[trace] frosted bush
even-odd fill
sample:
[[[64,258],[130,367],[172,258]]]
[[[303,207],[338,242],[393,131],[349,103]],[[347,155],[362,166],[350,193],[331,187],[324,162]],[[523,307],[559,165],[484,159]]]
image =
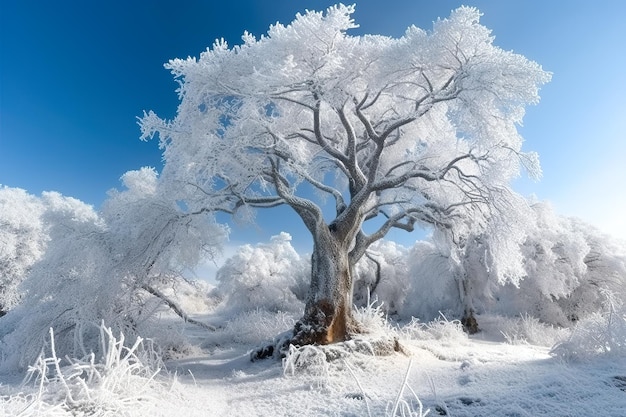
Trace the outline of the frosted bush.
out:
[[[620,301],[613,298],[612,294],[606,293],[607,310],[603,313],[595,313],[587,317],[576,324],[570,337],[554,346],[551,353],[555,356],[565,360],[580,360],[599,355],[626,357],[626,308]]]
[[[305,375],[311,378],[312,385],[318,388],[324,387],[328,383],[330,367],[324,348],[312,345],[306,345],[301,347],[297,347],[290,345],[286,354],[282,361],[284,375],[288,376],[301,375]]]
[[[362,327],[367,334],[371,336],[392,336],[396,334],[396,332],[389,322],[386,311],[384,307],[384,303],[378,301],[378,299],[370,300],[369,297],[365,306],[356,308],[354,311],[354,318]]]
[[[301,312],[304,306],[303,301],[306,294],[305,290],[310,274],[310,263],[308,259],[301,257],[290,244],[291,236],[285,232],[273,237],[269,243],[255,246],[247,245],[242,246],[236,255],[227,260],[217,273],[218,290],[223,299],[223,307],[229,311],[252,311],[258,309],[276,312],[280,311]]]

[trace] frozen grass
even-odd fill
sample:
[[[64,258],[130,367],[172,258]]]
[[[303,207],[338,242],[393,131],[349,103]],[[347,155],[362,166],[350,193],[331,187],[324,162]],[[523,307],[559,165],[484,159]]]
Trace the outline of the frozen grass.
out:
[[[513,345],[522,344],[527,344],[540,346],[551,347],[557,343],[567,338],[571,333],[570,329],[558,327],[541,322],[538,318],[526,314],[515,317],[510,317],[491,315],[482,315],[478,318],[480,327],[484,333],[495,338],[500,334],[506,342]]]
[[[322,389],[327,388],[330,380],[331,365],[326,355],[325,348],[311,345],[307,346],[297,347],[290,345],[288,350],[285,356],[282,360],[283,374],[288,377],[298,376],[303,379],[314,389]]]
[[[372,396],[367,393],[353,369],[354,365],[367,369],[366,361],[354,358],[365,354],[352,350],[354,346],[347,343],[331,347],[323,346],[309,346],[297,347],[291,346],[282,362],[283,368],[283,374],[287,377],[296,377],[307,382],[312,390],[331,393],[342,389],[341,385],[333,386],[332,381],[344,377],[348,374],[352,377],[359,391],[346,396],[350,398],[362,400],[368,417],[374,416],[372,409],[379,410],[384,410],[384,417],[424,417],[429,414],[430,410],[425,410],[421,400],[408,382],[411,373],[412,361],[410,361],[405,373],[400,387],[392,399],[385,400],[381,398],[377,399],[377,404],[371,404]],[[411,397],[406,400],[405,395],[406,390],[411,393]]]
[[[2,402],[4,415],[35,416],[86,416],[129,415],[129,410],[140,410],[144,402],[154,400],[153,396],[159,383],[154,379],[161,369],[159,357],[151,347],[139,338],[129,347],[125,346],[125,336],[114,337],[111,329],[101,325],[99,330],[104,356],[97,361],[93,353],[80,360],[57,357],[55,348],[54,331],[50,329],[49,353],[42,352],[34,364],[30,367],[18,393],[4,398]]]
[[[397,329],[392,326],[389,321],[384,306],[384,302],[379,302],[377,298],[371,300],[368,293],[366,306],[355,308],[354,313],[354,317],[368,335],[373,336],[380,336],[384,337],[397,335]]]
[[[393,402],[388,402],[385,414],[386,417],[394,417],[398,416],[407,417],[425,417],[431,410],[425,410],[421,401],[413,389],[408,385],[408,380],[413,362],[410,361],[405,374],[401,388]],[[409,390],[413,396],[415,404],[411,404],[409,401],[402,399],[405,388]]]
[[[422,340],[438,340],[450,342],[463,342],[467,340],[467,335],[464,331],[460,320],[449,320],[441,313],[440,318],[428,323],[424,323],[414,318],[407,324],[401,328],[401,332],[407,339]]]
[[[292,318],[284,315],[255,312],[232,319],[213,333],[202,333],[228,342],[224,349],[216,348],[199,356],[170,362],[168,366],[176,364],[178,376],[174,381],[156,375],[149,355],[144,360],[142,347],[121,347],[120,340],[103,333],[111,359],[104,357],[71,362],[59,363],[60,374],[50,348],[33,369],[30,381],[24,385],[0,386],[0,393],[8,396],[0,397],[0,415],[99,416],[245,416],[274,417],[282,416],[415,417],[444,415],[458,417],[488,416],[501,417],[509,416],[530,417],[565,415],[576,417],[598,416],[623,417],[626,406],[626,363],[611,356],[596,355],[583,363],[562,361],[549,355],[549,349],[526,343],[515,344],[499,343],[481,336],[467,338],[458,322],[442,318],[432,323],[413,322],[403,328],[390,327],[401,336],[407,353],[380,357],[356,348],[357,342],[326,348],[310,346],[303,349],[292,348],[283,365],[273,360],[250,362],[246,351],[280,329],[292,327]],[[378,314],[370,310],[367,314],[373,321]],[[187,326],[188,331],[199,332],[198,326]],[[260,322],[264,328],[251,332]],[[75,406],[70,406],[68,391]]]
[[[408,383],[408,379],[411,372],[412,361],[411,359],[405,373],[401,387],[398,392],[393,401],[389,400],[386,405],[384,417],[425,417],[429,414],[430,409],[424,410],[424,406],[418,396]],[[346,362],[346,368],[354,379],[359,389],[361,396],[365,403],[368,417],[373,417],[369,399],[371,397],[366,393],[356,375]],[[404,391],[409,390],[413,397],[410,401],[403,399]]]

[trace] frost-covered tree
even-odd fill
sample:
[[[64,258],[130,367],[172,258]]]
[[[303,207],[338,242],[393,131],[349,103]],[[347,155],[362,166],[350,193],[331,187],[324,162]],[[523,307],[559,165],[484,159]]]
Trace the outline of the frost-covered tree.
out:
[[[169,280],[168,276],[181,275],[184,269],[197,265],[201,259],[212,259],[217,253],[217,249],[224,240],[227,232],[226,228],[217,224],[211,216],[203,213],[189,213],[165,192],[160,189],[161,185],[154,169],[146,167],[123,174],[121,179],[125,189],[122,191],[112,190],[104,204],[101,214],[107,225],[107,235],[113,258],[121,274],[133,277],[133,287],[151,291],[150,287],[162,280]]]
[[[0,338],[3,354],[1,366],[8,368],[27,366],[37,356],[51,327],[55,329],[57,353],[74,357],[81,357],[91,351],[99,352],[99,325],[103,322],[108,326],[129,336],[141,334],[150,327],[154,314],[163,302],[186,320],[196,322],[185,314],[178,305],[161,291],[164,285],[172,285],[182,269],[197,264],[200,257],[206,257],[225,236],[225,230],[205,216],[190,215],[160,192],[156,172],[148,167],[122,175],[122,181],[125,187],[124,191],[112,191],[101,212],[80,201],[51,191],[43,193],[41,199],[43,210],[41,216],[49,241],[45,253],[31,268],[21,287],[24,294],[22,302],[1,319]]]
[[[523,279],[514,286],[507,286],[499,290],[497,295],[500,301],[493,308],[504,314],[528,313],[546,322],[557,325],[566,326],[593,313],[602,311],[606,301],[606,291],[612,292],[619,300],[626,300],[626,244],[603,233],[596,228],[578,219],[558,215],[547,202],[537,202],[532,205],[533,218],[526,226],[526,234],[521,246],[524,269]]]
[[[223,300],[223,304],[227,310],[238,312],[262,309],[272,311],[296,311],[302,308],[302,304],[306,295],[306,286],[310,265],[307,259],[301,257],[290,244],[291,236],[284,232],[279,235],[272,237],[270,243],[264,243],[254,246],[247,244],[240,247],[235,255],[227,260],[217,273],[216,277],[218,284],[217,291]]]
[[[570,219],[556,214],[550,205],[546,203],[537,203],[532,206],[535,216],[534,222],[529,225],[526,239],[523,245],[526,273],[519,299],[530,298],[533,304],[531,312],[545,321],[565,326],[569,321],[554,301],[568,297],[582,282],[587,271],[587,267],[584,261],[590,249],[583,234],[573,229]]]
[[[582,234],[589,249],[583,260],[586,270],[580,286],[567,297],[567,301],[563,303],[570,317],[576,319],[588,314],[590,310],[597,311],[606,307],[606,292],[612,293],[613,297],[617,298],[622,304],[626,304],[626,241],[618,239],[614,236],[608,235],[597,228],[577,218],[569,218],[573,232]]]
[[[175,119],[167,121],[149,111],[140,121],[144,140],[158,134],[166,163],[162,175],[170,193],[193,212],[220,210],[235,215],[248,215],[250,209],[289,205],[302,220],[313,238],[310,288],[303,317],[296,325],[291,342],[296,344],[327,343],[343,340],[359,328],[352,315],[353,267],[371,245],[393,228],[411,231],[417,226],[450,227],[450,220],[460,215],[473,219],[477,230],[488,221],[495,203],[508,195],[509,182],[525,166],[538,173],[537,154],[521,152],[522,139],[517,130],[526,106],[538,102],[538,89],[551,76],[525,57],[494,46],[491,32],[479,23],[480,13],[474,8],[460,7],[447,19],[437,21],[429,32],[412,26],[399,39],[376,35],[352,36],[347,32],[357,26],[351,18],[354,6],[332,6],[324,13],[308,11],[288,25],[276,24],[260,39],[246,32],[241,45],[231,48],[221,39],[197,58],[175,59],[166,64],[178,81],[180,104]],[[325,196],[335,202],[332,216],[323,211]]]
[[[486,305],[493,299],[493,294],[499,286],[508,283],[517,286],[526,274],[521,246],[526,238],[528,225],[533,222],[532,210],[523,198],[512,193],[494,204],[492,214],[484,226],[478,229],[474,225],[474,218],[465,216],[457,216],[448,228],[436,230],[433,239],[439,250],[449,261],[450,269],[458,290],[459,304],[462,309],[461,321],[468,332],[473,333],[478,332],[478,324],[475,317],[476,310],[480,307],[484,310]]]
[[[409,285],[406,289],[406,296],[405,301],[399,313],[401,318],[408,319],[414,317],[426,322],[437,319],[442,312],[446,316],[450,314],[457,317],[461,316],[463,309],[462,304],[459,300],[458,284],[455,280],[454,265],[450,258],[449,249],[429,241],[419,241],[412,247],[407,255]]]
[[[110,311],[106,304],[114,304],[115,299],[109,290],[108,263],[103,263],[101,259],[109,255],[103,240],[105,225],[92,207],[78,200],[52,192],[43,192],[40,200],[45,209],[41,217],[49,235],[49,243],[42,257],[32,268],[22,284],[23,298],[22,302],[1,319],[0,336],[3,354],[1,367],[27,366],[40,352],[49,328],[54,327],[57,334],[66,336],[60,342],[62,352],[80,354],[68,348],[80,339],[72,336],[81,332],[83,324],[88,324],[90,319],[109,319],[103,316],[94,317],[92,311]]]
[[[0,190],[0,317],[19,302],[20,296],[18,288],[32,266],[43,254],[47,240],[47,235],[41,217],[43,210],[43,205],[38,197],[28,194],[25,190],[3,186]]]

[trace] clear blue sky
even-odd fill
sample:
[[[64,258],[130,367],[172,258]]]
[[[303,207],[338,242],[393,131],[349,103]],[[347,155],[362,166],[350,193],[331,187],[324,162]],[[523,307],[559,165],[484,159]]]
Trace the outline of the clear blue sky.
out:
[[[119,178],[125,171],[146,166],[162,167],[157,142],[141,143],[135,117],[152,108],[161,116],[172,117],[178,104],[173,78],[162,66],[170,58],[196,56],[222,36],[232,45],[239,42],[244,29],[259,36],[274,22],[288,23],[303,9],[324,9],[334,2],[318,0],[230,1],[77,1],[0,0],[0,184],[23,188],[35,194],[52,189],[99,207],[108,189],[119,186]],[[356,32],[400,36],[411,23],[429,30],[437,17],[448,17],[450,10],[464,4],[478,7],[484,13],[482,23],[492,29],[499,47],[521,53],[554,73],[553,81],[542,89],[542,103],[529,109],[522,132],[526,140],[526,149],[540,152],[545,177],[538,183],[522,180],[514,184],[518,191],[552,201],[560,213],[581,217],[626,239],[626,10],[626,1],[466,0],[369,0],[357,2],[355,18],[361,26]],[[263,240],[281,230],[304,234],[302,227],[293,228],[291,218],[269,212],[260,215],[258,229],[235,230],[234,240]]]

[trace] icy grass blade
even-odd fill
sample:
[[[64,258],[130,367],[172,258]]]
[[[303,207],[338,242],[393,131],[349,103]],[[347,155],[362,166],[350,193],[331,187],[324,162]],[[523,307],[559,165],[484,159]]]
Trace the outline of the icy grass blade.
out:
[[[156,356],[155,352],[143,352],[154,347],[145,348],[141,337],[129,348],[124,345],[125,339],[122,333],[118,338],[114,337],[111,329],[101,324],[100,328],[101,344],[103,348],[103,355],[100,362],[96,362],[93,353],[80,360],[65,357],[67,364],[62,366],[62,360],[57,356],[53,328],[50,329],[50,356],[46,356],[43,349],[33,366],[29,367],[28,372],[22,384],[24,389],[34,378],[37,384],[35,394],[20,393],[9,397],[8,401],[16,404],[29,403],[19,411],[19,415],[27,416],[34,415],[85,415],[115,415],[126,414],[128,410],[139,408],[144,400],[155,400],[151,394],[159,384],[154,380],[161,369],[154,360]]]
[[[412,366],[413,360],[411,358],[405,374],[402,385],[395,399],[391,413],[387,412],[386,417],[396,417],[399,410],[402,417],[407,416],[426,417],[430,411],[429,409],[424,412],[423,405],[421,401],[413,389],[408,385],[408,379]],[[417,411],[404,400],[402,398],[405,388],[409,389],[413,395],[417,403],[418,407]]]
[[[343,360],[344,364],[348,370],[355,381],[362,395],[366,405],[368,417],[372,417],[371,411],[368,399],[368,395],[365,392],[359,380],[356,375],[348,364],[347,361]]]
[[[416,392],[412,389],[408,383],[408,379],[412,366],[413,360],[411,359],[405,373],[401,387],[393,402],[388,402],[385,413],[385,417],[395,417],[399,415],[403,417],[426,417],[429,413],[431,409],[424,410],[423,405]],[[354,379],[366,405],[367,413],[367,417],[372,417],[372,414],[368,399],[369,398],[356,375],[345,359],[343,363],[346,368]],[[405,389],[408,389],[414,397],[418,407],[416,411],[407,401],[402,399]],[[389,408],[392,404],[393,406],[390,412]]]

